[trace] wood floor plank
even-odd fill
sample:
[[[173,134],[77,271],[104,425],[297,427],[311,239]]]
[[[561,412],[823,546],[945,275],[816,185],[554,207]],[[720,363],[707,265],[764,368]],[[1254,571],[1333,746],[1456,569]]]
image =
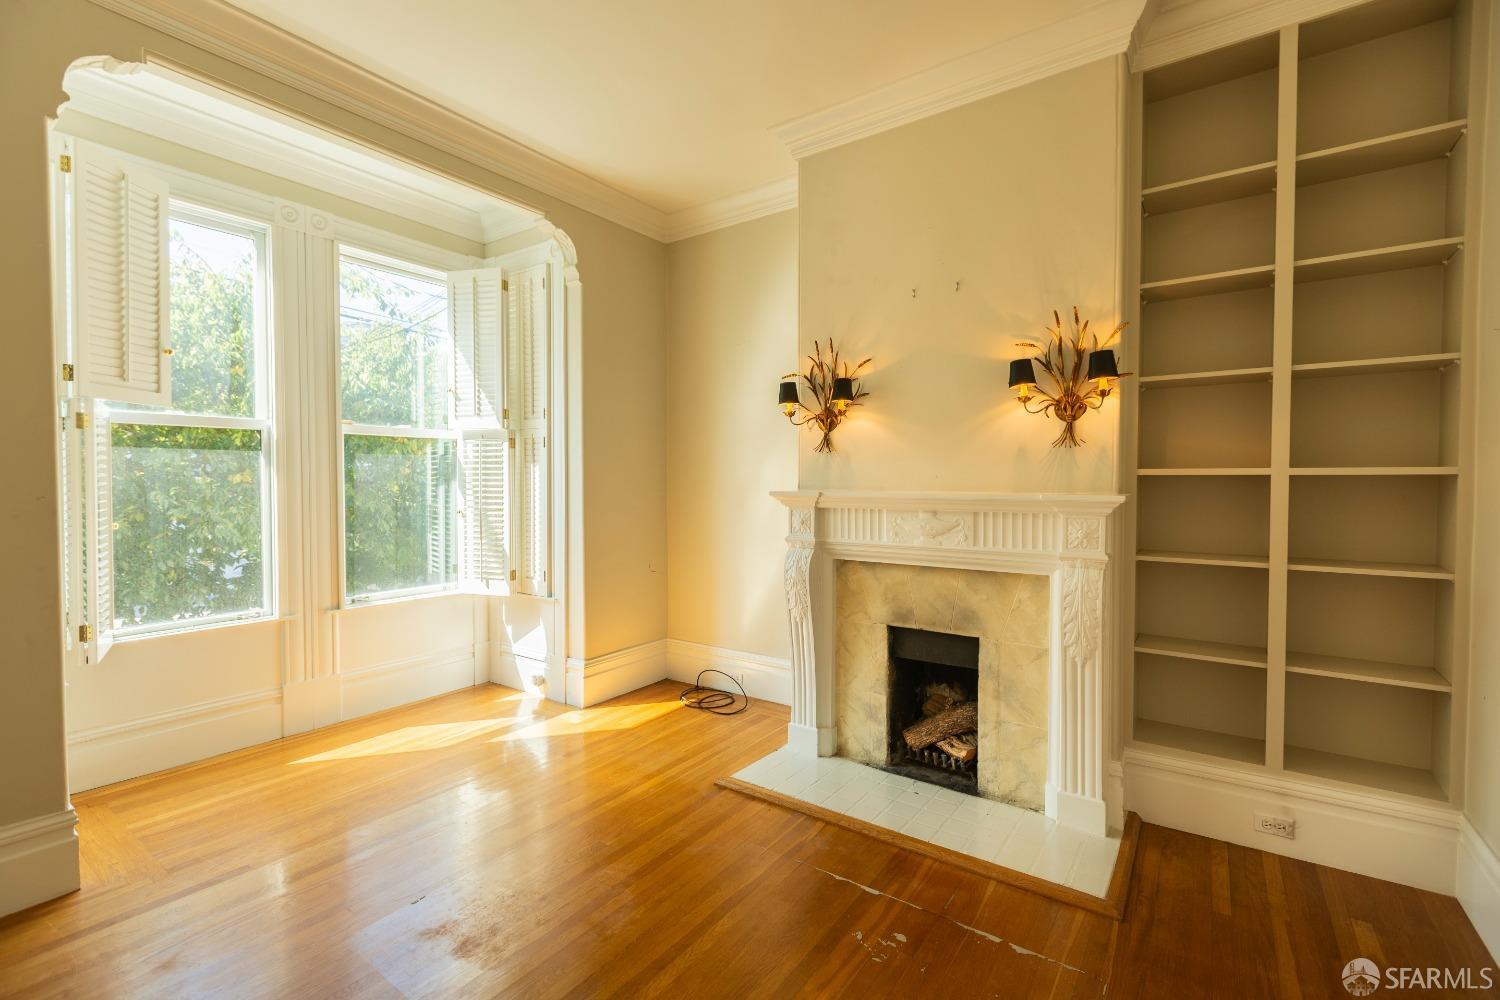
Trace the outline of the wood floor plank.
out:
[[[1392,963],[1479,968],[1492,962],[1454,900],[1149,825],[1142,826],[1125,919],[1119,922],[988,879],[972,871],[714,785],[785,741],[786,710],[766,704],[728,719],[685,710],[666,682],[584,711],[488,685],[78,796],[84,890],[0,921],[0,996],[448,997],[908,997],[1338,997],[1337,972],[1357,948]]]

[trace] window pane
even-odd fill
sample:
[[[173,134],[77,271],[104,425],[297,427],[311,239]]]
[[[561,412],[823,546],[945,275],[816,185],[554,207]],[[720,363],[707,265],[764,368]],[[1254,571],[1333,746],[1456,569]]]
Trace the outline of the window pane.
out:
[[[113,535],[117,621],[123,627],[184,621],[211,615],[259,610],[265,606],[262,528],[262,439],[259,431],[126,424],[112,426]]]
[[[245,234],[227,232],[202,224],[174,218],[170,222],[170,323],[172,347],[172,410],[190,413],[245,417],[256,417],[257,338],[256,241]],[[117,408],[150,411],[161,407],[115,404]]]
[[[344,436],[346,573],[349,596],[356,597],[380,592],[454,583],[457,577],[455,536],[456,508],[454,488],[455,448],[453,440],[351,435]]]
[[[446,285],[344,258],[341,262],[340,286],[342,418],[363,424],[440,428],[447,427],[451,378],[451,359]]]

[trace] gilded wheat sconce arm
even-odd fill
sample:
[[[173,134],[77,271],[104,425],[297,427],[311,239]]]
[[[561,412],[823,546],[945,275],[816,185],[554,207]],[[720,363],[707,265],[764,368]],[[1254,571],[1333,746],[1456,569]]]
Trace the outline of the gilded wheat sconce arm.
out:
[[[1034,356],[1013,360],[1010,364],[1009,386],[1016,390],[1018,398],[1028,413],[1054,416],[1063,423],[1063,429],[1053,443],[1054,447],[1075,447],[1083,443],[1075,424],[1091,409],[1100,409],[1116,387],[1119,379],[1130,374],[1119,372],[1115,351],[1110,347],[1128,324],[1120,323],[1102,340],[1090,330],[1090,321],[1080,319],[1078,309],[1073,307],[1071,331],[1065,331],[1060,315],[1054,310],[1054,324],[1046,329],[1047,340],[1024,340],[1017,345],[1030,349]],[[1037,365],[1047,377],[1050,391],[1041,387],[1037,379]]]
[[[861,385],[859,377],[872,360],[868,358],[853,366],[841,361],[834,343],[830,338],[826,360],[822,345],[815,340],[815,354],[808,356],[809,367],[805,373],[790,373],[782,377],[778,391],[778,402],[784,414],[795,427],[812,423],[820,432],[816,452],[834,452],[832,433],[868,393]],[[812,407],[803,402],[801,391],[804,385],[814,401]]]

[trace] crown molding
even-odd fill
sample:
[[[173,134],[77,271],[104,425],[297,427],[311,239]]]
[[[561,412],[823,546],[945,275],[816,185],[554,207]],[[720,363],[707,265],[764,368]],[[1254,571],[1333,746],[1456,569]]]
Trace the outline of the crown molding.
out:
[[[798,194],[798,178],[791,176],[746,191],[697,206],[677,211],[668,216],[665,242],[673,242],[731,226],[796,207]]]
[[[1285,26],[1323,17],[1362,3],[1366,0],[1192,0],[1156,13],[1145,36],[1134,49],[1132,71],[1144,71],[1278,30]]]
[[[836,105],[777,125],[772,129],[797,159],[843,145],[1103,58],[1127,52],[1146,0],[1105,0],[1079,14],[1011,38]]]
[[[539,151],[373,73],[309,41],[220,0],[91,0],[93,4],[159,31],[420,142],[528,186],[656,240],[666,238],[667,214]],[[421,166],[444,173],[431,164]]]

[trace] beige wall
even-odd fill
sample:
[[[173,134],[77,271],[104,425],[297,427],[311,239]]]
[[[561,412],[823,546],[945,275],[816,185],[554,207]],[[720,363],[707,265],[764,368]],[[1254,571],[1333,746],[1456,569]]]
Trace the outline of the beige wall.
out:
[[[1476,390],[1475,505],[1471,593],[1472,602],[1466,812],[1475,828],[1495,853],[1500,853],[1500,613],[1500,489],[1500,401],[1493,388],[1500,384],[1500,251],[1500,213],[1494,209],[1500,202],[1500,129],[1491,124],[1485,131],[1484,162],[1488,168],[1484,185],[1481,247],[1488,248],[1481,258],[1480,305],[1476,375],[1471,384]],[[1500,17],[1492,17],[1489,24],[1492,59],[1500,50]],[[1492,77],[1489,93],[1491,101],[1495,96]]]
[[[784,508],[769,496],[771,490],[794,488],[797,475],[795,434],[773,405],[776,381],[797,360],[797,211],[788,211],[672,244],[668,249],[670,342],[668,419],[668,635],[673,638],[776,657],[790,656],[781,568],[786,528]]]
[[[1123,198],[1116,154],[1121,62],[1110,58],[803,160],[800,173],[801,255],[800,339],[804,352],[832,336],[847,357],[873,356],[867,405],[835,433],[836,455],[814,454],[812,436],[801,437],[801,488],[1108,491],[1113,488],[1118,405],[1084,417],[1085,448],[1052,449],[1058,423],[1022,413],[1006,386],[1008,360],[1021,355],[1015,340],[1037,334],[1051,310],[1078,306],[1097,322],[1114,320],[1120,311],[1117,239]]]
[[[19,0],[0,6],[0,130],[7,146],[0,192],[7,237],[0,249],[7,315],[7,382],[3,410],[11,437],[6,489],[0,492],[0,547],[7,571],[0,575],[0,630],[7,636],[0,680],[0,826],[67,807],[63,736],[57,499],[47,191],[46,120],[65,99],[61,79],[73,60],[97,54],[137,62],[147,50],[193,72],[280,104],[289,110],[434,169],[541,208],[576,244],[584,290],[581,417],[587,448],[578,471],[585,547],[582,586],[588,615],[582,649],[569,649],[570,656],[594,654],[663,636],[665,629],[665,413],[659,402],[667,378],[659,360],[665,340],[665,247],[623,228],[83,0]]]

